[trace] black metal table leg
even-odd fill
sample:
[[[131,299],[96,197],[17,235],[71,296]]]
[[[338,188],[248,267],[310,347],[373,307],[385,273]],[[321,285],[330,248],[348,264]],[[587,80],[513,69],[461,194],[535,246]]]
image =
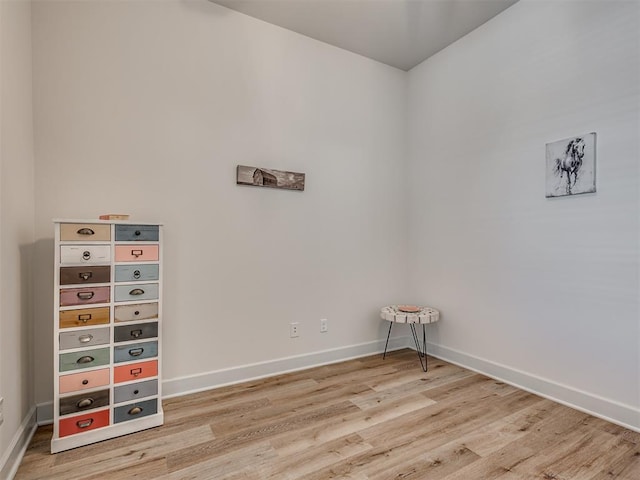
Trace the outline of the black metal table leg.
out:
[[[393,322],[390,322],[390,325],[386,342],[383,356],[383,360],[386,356],[386,353],[390,336],[391,330],[392,330]]]
[[[423,332],[423,341],[421,346],[415,327],[415,323],[411,323],[410,326],[412,334],[416,347],[417,354],[420,361],[421,366],[424,372],[427,372],[428,366],[427,366],[426,343],[426,333],[425,324],[422,324]],[[422,361],[424,357],[424,362]]]

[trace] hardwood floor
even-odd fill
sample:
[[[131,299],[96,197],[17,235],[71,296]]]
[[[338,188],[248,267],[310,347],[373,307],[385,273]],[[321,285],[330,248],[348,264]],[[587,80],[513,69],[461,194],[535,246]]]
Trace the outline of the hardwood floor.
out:
[[[415,351],[405,350],[389,354],[385,361],[378,355],[162,401],[166,415],[164,426],[53,455],[48,453],[52,426],[38,428],[15,479],[105,480],[128,479],[324,480],[337,478],[360,480],[420,479],[472,480],[565,479],[596,480],[613,479],[640,480],[640,434],[631,431],[475,373],[430,357],[428,374],[421,371]]]

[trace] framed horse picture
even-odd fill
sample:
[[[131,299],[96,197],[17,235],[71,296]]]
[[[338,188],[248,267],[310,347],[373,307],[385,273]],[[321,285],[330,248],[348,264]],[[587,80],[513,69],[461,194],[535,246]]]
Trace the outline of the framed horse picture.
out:
[[[592,132],[546,144],[546,198],[553,197],[568,196],[586,193],[592,193],[596,191],[596,166],[595,162],[596,156],[596,133]]]

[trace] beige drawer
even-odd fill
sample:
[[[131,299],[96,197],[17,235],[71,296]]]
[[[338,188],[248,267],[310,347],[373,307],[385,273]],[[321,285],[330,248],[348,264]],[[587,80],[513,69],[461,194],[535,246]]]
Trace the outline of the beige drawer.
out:
[[[111,259],[111,250],[109,245],[64,245],[60,247],[60,265],[77,264],[102,264],[109,263]]]
[[[111,237],[111,226],[108,224],[78,224],[64,223],[60,225],[60,241],[110,241]]]
[[[114,310],[114,318],[115,322],[124,322],[140,320],[153,319],[158,317],[158,302],[153,303],[135,304],[119,306],[116,306]]]

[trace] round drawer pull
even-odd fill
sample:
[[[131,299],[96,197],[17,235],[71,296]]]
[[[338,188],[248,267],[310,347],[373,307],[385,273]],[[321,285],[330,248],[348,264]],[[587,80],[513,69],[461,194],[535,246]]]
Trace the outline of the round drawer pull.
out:
[[[143,410],[141,407],[137,406],[132,408],[128,411],[128,414],[132,415],[136,415],[141,413]]]
[[[87,236],[96,234],[95,233],[94,230],[93,230],[89,228],[80,228],[77,232],[78,235],[87,235]]]
[[[84,379],[83,381],[82,379],[82,385],[87,385],[89,384],[89,380],[88,379]]]
[[[137,230],[134,232],[135,236],[140,236],[141,234],[140,230]]]
[[[134,396],[135,395],[138,395],[139,393],[139,389],[138,391],[137,389],[133,391]]]
[[[136,310],[134,313],[135,316],[136,314],[136,316],[140,314],[140,311]]]
[[[94,402],[95,401],[91,398],[84,398],[77,402],[76,406],[78,407],[76,408],[87,408],[91,406]]]
[[[82,255],[82,258],[85,260],[89,260],[91,257],[91,252],[89,251],[84,251]]]
[[[78,427],[79,428],[86,428],[90,426],[93,423],[93,419],[91,418],[86,420],[77,421],[76,424]]]

